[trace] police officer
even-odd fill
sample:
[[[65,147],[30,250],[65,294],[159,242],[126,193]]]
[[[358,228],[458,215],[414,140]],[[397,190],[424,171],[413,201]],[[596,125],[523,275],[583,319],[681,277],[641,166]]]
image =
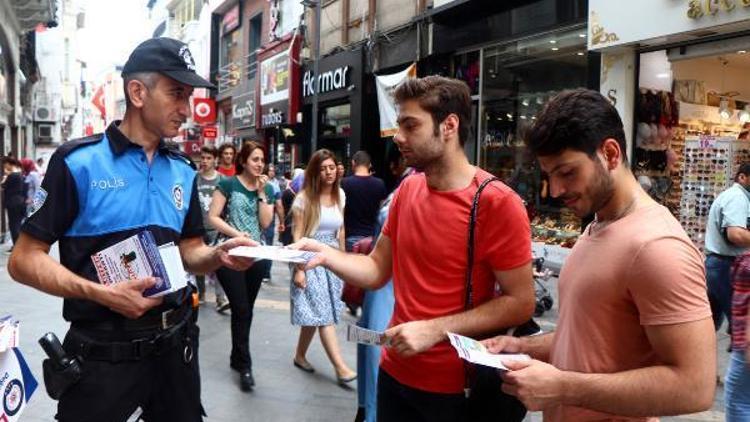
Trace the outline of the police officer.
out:
[[[173,39],[157,38],[145,41],[133,51],[123,69],[126,104],[125,118],[109,125],[105,133],[65,143],[52,156],[44,182],[33,200],[33,212],[22,227],[22,233],[9,262],[9,272],[15,280],[64,299],[63,317],[72,324],[62,345],[67,354],[78,357],[82,363],[82,377],[63,394],[58,404],[57,418],[62,421],[122,421],[139,416],[147,421],[201,421],[203,412],[200,400],[200,380],[198,366],[198,330],[189,287],[159,298],[143,297],[142,292],[156,283],[153,278],[130,280],[110,285],[99,284],[91,255],[146,229],[152,233],[158,245],[172,242],[178,246],[186,268],[193,273],[205,273],[224,266],[242,271],[252,265],[252,260],[230,257],[226,251],[236,246],[256,244],[248,239],[232,239],[214,248],[204,245],[204,233],[192,162],[183,154],[168,147],[162,139],[176,136],[180,127],[190,115],[189,99],[194,87],[213,88],[210,83],[196,74],[194,62],[186,44]],[[59,240],[60,264],[48,255],[50,245]]]

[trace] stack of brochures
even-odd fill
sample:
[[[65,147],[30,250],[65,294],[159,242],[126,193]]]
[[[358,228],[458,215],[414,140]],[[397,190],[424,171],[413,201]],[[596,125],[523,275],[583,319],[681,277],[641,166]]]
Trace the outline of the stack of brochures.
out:
[[[14,318],[10,315],[0,317],[0,354],[12,348],[18,347],[19,339],[19,321]]]
[[[96,269],[99,280],[102,284],[110,285],[125,281],[153,277],[157,279],[156,285],[144,291],[144,297],[159,297],[177,291],[187,286],[188,275],[183,266],[178,247],[171,242],[158,247],[151,231],[145,230],[135,235],[92,255],[92,260]]]

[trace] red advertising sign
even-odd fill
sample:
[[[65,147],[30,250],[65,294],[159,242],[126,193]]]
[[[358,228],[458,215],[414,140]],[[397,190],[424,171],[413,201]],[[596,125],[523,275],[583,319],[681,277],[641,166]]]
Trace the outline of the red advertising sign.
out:
[[[216,113],[216,104],[215,100],[208,98],[193,98],[193,118],[196,124],[202,125],[205,124],[211,124],[215,123],[217,114]]]
[[[183,143],[182,142],[183,150],[184,152],[189,155],[195,155],[200,154],[202,145],[202,141],[187,141]]]
[[[104,95],[104,86],[99,86],[95,92],[92,101],[93,105],[98,109],[102,117],[102,118],[106,118],[105,98]]]
[[[218,131],[217,127],[213,126],[202,127],[202,134],[203,138],[205,138],[212,139],[217,137],[218,135]]]

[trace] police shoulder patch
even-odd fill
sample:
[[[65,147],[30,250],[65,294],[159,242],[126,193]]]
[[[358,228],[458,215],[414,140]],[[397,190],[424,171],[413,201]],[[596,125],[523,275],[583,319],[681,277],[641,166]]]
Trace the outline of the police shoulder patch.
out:
[[[36,192],[32,200],[32,208],[30,212],[29,217],[33,215],[45,204],[48,194],[44,188],[40,187]]]

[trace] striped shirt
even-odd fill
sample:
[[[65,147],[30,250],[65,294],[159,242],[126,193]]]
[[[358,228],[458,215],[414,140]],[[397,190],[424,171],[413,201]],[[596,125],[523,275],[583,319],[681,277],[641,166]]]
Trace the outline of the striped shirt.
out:
[[[733,264],[732,277],[733,292],[732,305],[732,350],[741,351],[745,350],[747,345],[746,330],[746,326],[750,304],[750,251],[738,257]]]

